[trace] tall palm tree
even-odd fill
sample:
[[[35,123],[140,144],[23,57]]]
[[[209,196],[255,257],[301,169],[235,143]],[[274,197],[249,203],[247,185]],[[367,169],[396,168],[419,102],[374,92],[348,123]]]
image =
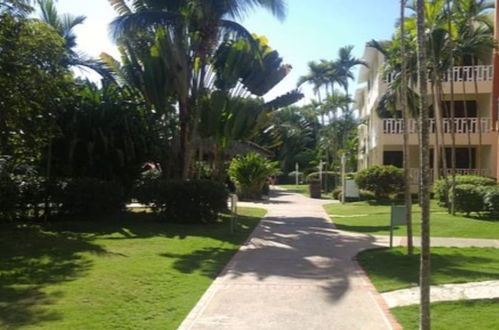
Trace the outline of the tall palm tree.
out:
[[[196,124],[199,117],[198,104],[199,99],[205,91],[206,75],[209,69],[209,59],[213,54],[220,41],[228,38],[241,37],[252,40],[251,34],[241,25],[235,21],[246,15],[250,10],[256,7],[261,7],[268,10],[278,18],[284,19],[286,6],[284,0],[231,0],[227,1],[209,0],[175,0],[167,1],[141,0],[133,1],[131,8],[125,0],[109,0],[119,15],[111,24],[114,36],[120,42],[127,40],[133,44],[134,48],[143,48],[149,44],[151,39],[159,40],[164,61],[163,65],[171,81],[172,91],[178,105],[180,128],[180,163],[182,163],[181,176],[185,179],[190,178],[193,153],[192,141],[196,131]],[[144,40],[144,36],[150,36],[149,40]]]
[[[352,69],[357,66],[367,66],[366,62],[353,56],[352,53],[354,46],[349,45],[343,47],[339,49],[338,54],[338,58],[336,62],[338,69],[339,74],[342,79],[342,84],[344,88],[347,95],[349,94],[349,80],[354,79],[353,72],[352,74]]]
[[[417,30],[417,36],[418,76],[420,100],[420,115],[419,119],[420,141],[420,168],[421,176],[420,180],[421,222],[421,248],[420,271],[420,330],[431,330],[430,307],[430,213],[430,188],[429,147],[429,116],[427,104],[427,72],[425,24],[425,0],[416,0]]]
[[[401,12],[400,17],[400,73],[401,77],[400,96],[400,103],[402,110],[402,114],[404,122],[403,143],[403,155],[404,177],[405,185],[404,192],[404,196],[406,211],[405,218],[406,216],[407,230],[407,246],[409,255],[413,255],[413,245],[412,222],[412,204],[411,185],[410,164],[409,131],[409,112],[407,106],[407,92],[406,51],[405,14],[406,0],[400,0],[400,8]]]
[[[64,46],[66,50],[67,56],[64,64],[67,66],[71,66],[90,69],[100,74],[104,78],[109,78],[110,74],[105,68],[104,64],[100,61],[92,58],[84,53],[75,50],[77,44],[76,40],[77,38],[74,29],[85,22],[86,18],[85,16],[75,16],[68,14],[59,14],[53,0],[38,0],[38,4],[40,9],[40,17],[42,21],[52,26],[59,35],[63,38],[65,42]]]

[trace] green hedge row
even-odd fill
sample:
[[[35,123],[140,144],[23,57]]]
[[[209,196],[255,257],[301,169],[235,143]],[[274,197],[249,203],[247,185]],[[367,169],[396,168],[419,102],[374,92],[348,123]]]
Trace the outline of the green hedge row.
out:
[[[162,217],[165,221],[187,223],[213,223],[217,221],[219,212],[227,211],[228,191],[225,185],[221,183],[207,180],[183,181],[172,181],[160,179],[154,180],[146,180],[137,186],[133,194],[134,198],[140,203],[151,207],[153,211]]]
[[[491,186],[479,186],[471,184],[462,184],[455,187],[455,206],[457,211],[466,213],[468,215],[473,212],[479,214],[486,213],[493,219],[499,220],[499,185]]]

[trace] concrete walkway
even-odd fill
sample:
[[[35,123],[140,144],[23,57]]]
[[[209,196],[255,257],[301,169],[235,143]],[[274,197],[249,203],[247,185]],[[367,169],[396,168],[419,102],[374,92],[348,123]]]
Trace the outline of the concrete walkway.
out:
[[[431,286],[431,302],[444,301],[471,300],[476,299],[490,299],[499,298],[499,281],[485,281],[483,282],[474,282],[458,284],[447,284]],[[381,294],[390,308],[401,306],[405,306],[419,304],[419,287],[412,288],[387,292]]]
[[[268,213],[255,230],[248,241],[233,258],[181,325],[179,329],[229,329],[233,330],[256,329],[296,330],[333,329],[358,330],[395,329],[401,328],[389,313],[386,305],[353,258],[360,250],[382,246],[374,236],[336,231],[322,205],[331,201],[314,200],[285,191],[273,190],[270,202],[249,205],[268,209]]]

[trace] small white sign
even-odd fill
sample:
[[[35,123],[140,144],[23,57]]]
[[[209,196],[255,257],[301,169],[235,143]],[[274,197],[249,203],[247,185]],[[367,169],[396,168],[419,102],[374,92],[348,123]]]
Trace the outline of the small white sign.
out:
[[[346,192],[345,197],[350,198],[359,198],[360,196],[360,192],[358,187],[355,182],[356,181],[349,179],[351,180],[346,180],[345,184],[345,188]]]

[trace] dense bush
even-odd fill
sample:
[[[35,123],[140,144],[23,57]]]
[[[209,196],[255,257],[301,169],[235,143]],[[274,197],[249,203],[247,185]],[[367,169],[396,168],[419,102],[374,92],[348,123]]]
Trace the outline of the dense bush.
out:
[[[246,155],[234,158],[231,162],[228,171],[228,173],[232,181],[236,183],[236,184],[240,198],[260,199],[262,195],[262,190],[269,176],[275,174],[278,170],[278,162],[271,162],[261,155],[256,153],[250,153]]]
[[[79,178],[75,179],[71,179],[62,184],[60,191],[54,197],[55,203],[59,205],[62,213],[73,215],[93,215],[108,214],[119,210],[123,207],[124,201],[124,195],[122,186],[118,183],[114,182],[104,181],[92,178]]]
[[[485,209],[493,219],[499,220],[499,186],[495,186],[491,187],[488,187],[484,189],[484,205]]]
[[[154,212],[158,213],[167,221],[181,223],[212,223],[218,221],[218,214],[227,209],[228,192],[225,185],[221,183],[207,180],[183,181],[169,181],[161,179],[143,181],[134,191],[134,197],[141,203],[150,206]]]
[[[325,188],[327,182],[328,191],[333,191],[337,186],[341,184],[341,175],[336,172],[329,171],[325,171],[323,172],[322,173],[322,184],[323,188]],[[313,173],[309,173],[306,177],[306,182],[309,183],[313,180],[315,181],[320,180],[320,172],[311,172]]]
[[[456,186],[455,191],[455,207],[457,211],[463,212],[469,215],[472,212],[481,213],[484,209],[484,191],[483,187],[477,186],[470,184],[462,184]]]
[[[403,170],[393,166],[378,166],[378,165],[359,171],[355,177],[355,180],[359,188],[373,193],[376,200],[380,200],[389,198],[392,195],[400,193],[403,190],[404,184]]]
[[[469,184],[475,186],[493,186],[497,184],[496,179],[492,178],[479,176],[469,175],[460,175],[456,177],[456,186],[458,185]],[[433,187],[433,191],[436,199],[440,205],[445,206],[448,200],[449,191],[451,182],[451,178],[449,176],[447,186],[444,179],[440,179],[435,182]]]
[[[16,212],[19,201],[20,193],[19,188],[16,182],[6,173],[0,172],[0,217],[8,219],[11,219],[15,217]]]

